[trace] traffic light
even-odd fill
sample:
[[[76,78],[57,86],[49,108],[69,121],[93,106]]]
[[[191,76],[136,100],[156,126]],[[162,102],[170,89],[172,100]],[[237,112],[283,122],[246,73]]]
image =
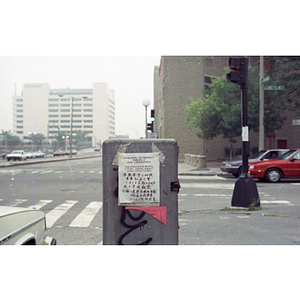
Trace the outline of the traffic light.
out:
[[[149,123],[147,123],[147,130],[153,132],[153,122]]]
[[[228,63],[229,67],[232,71],[231,72],[227,74],[227,81],[241,85],[243,84],[247,84],[248,66],[248,58],[242,57],[230,57]]]
[[[153,123],[155,119],[155,110],[153,109],[151,109],[151,117],[150,119]]]

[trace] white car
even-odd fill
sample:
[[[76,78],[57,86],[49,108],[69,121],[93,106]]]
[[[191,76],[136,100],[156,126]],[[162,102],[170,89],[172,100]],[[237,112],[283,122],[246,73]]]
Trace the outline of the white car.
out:
[[[25,160],[27,159],[27,155],[25,151],[23,150],[16,150],[12,151],[9,155],[8,153],[7,158],[8,161],[12,160],[16,161],[17,160]]]
[[[56,245],[56,240],[51,237],[46,235],[46,223],[45,214],[40,210],[24,208],[16,207],[0,206],[0,245]]]

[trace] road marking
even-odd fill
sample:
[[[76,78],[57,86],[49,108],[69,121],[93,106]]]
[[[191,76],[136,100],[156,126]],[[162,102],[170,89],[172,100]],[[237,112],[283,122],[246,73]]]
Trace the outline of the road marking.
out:
[[[67,212],[74,204],[78,202],[79,201],[66,200],[65,203],[63,203],[52,210],[46,214],[47,228],[51,228],[55,222]]]
[[[40,209],[49,203],[53,202],[53,200],[41,200],[35,205],[27,207],[30,208],[39,210]]]
[[[180,179],[195,180],[200,181],[204,179],[205,180],[209,179],[210,180],[227,180],[226,178],[217,176],[196,176],[198,175],[192,176],[184,175],[180,175],[179,174],[178,179]]]
[[[195,194],[192,196],[201,197],[207,196],[210,197],[231,197],[231,195],[225,194]]]
[[[234,184],[226,184],[204,183],[199,182],[197,183],[182,183],[180,182],[181,189],[182,188],[197,188],[210,189],[214,190],[216,189],[233,190],[234,188]]]
[[[41,171],[40,174],[42,174],[53,173],[53,170],[49,170],[45,171]]]
[[[14,207],[27,201],[27,199],[15,199],[15,203],[12,205],[10,205]]]
[[[259,202],[262,202],[260,203],[269,204],[290,204],[290,202],[286,200],[277,200],[273,201],[263,200]]]
[[[88,227],[94,218],[95,216],[101,208],[102,206],[102,202],[96,201],[94,201],[85,207],[85,208],[72,222],[69,226],[72,227]]]

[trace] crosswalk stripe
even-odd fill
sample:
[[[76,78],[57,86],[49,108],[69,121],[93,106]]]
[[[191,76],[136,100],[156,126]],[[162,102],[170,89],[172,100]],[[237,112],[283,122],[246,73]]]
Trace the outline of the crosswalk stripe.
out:
[[[29,208],[33,208],[38,210],[40,209],[49,203],[50,203],[54,200],[40,200],[36,205],[30,206],[29,207]]]
[[[72,227],[88,227],[97,213],[101,208],[102,206],[102,202],[96,201],[94,201],[85,207],[85,208],[73,221],[69,226]]]
[[[46,214],[47,228],[51,228],[55,222],[65,214],[74,204],[78,202],[79,201],[66,200],[65,203],[63,203],[52,210]]]
[[[27,201],[27,199],[15,199],[15,203],[12,205],[11,206],[15,207],[16,206]]]

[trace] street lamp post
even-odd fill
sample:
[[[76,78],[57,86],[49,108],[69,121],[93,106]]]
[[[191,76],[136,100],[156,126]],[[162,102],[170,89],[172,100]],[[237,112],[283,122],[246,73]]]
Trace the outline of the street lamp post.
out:
[[[70,122],[71,120],[70,129],[70,158],[72,158],[72,140],[73,124],[73,103],[74,97],[72,96],[70,97],[71,103],[71,118]],[[65,95],[59,95],[59,97],[63,97]]]
[[[71,97],[71,117],[70,132],[70,158],[72,158],[72,141],[73,125],[73,99],[75,98]]]
[[[147,140],[147,108],[150,104],[150,100],[148,99],[144,99],[142,103],[145,107],[145,137]]]

